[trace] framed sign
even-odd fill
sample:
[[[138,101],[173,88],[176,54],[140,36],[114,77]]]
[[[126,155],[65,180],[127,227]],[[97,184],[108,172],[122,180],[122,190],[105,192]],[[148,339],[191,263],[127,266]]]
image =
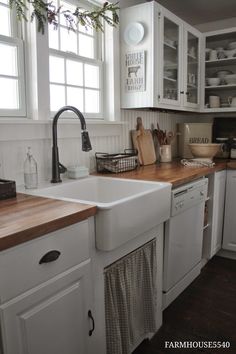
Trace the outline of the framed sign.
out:
[[[125,54],[125,91],[128,92],[140,92],[145,91],[145,51],[133,51],[135,52],[130,52]]]

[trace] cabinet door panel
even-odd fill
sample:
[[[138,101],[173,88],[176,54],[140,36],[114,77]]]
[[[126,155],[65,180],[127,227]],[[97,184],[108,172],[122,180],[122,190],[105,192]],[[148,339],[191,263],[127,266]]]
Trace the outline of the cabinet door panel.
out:
[[[88,353],[88,334],[89,326],[87,314],[91,304],[89,299],[91,291],[89,285],[89,271],[88,264],[81,267],[73,268],[70,272],[66,272],[63,276],[59,276],[44,284],[0,306],[3,328],[3,338],[4,354],[69,354]]]
[[[182,31],[182,27],[180,19],[179,19],[165,9],[163,8],[161,11],[161,19],[160,17],[161,29],[160,34],[161,38],[160,42],[162,43],[160,47],[161,58],[160,59],[160,99],[161,103],[180,106],[180,90],[181,70],[180,72],[181,64],[181,55],[182,37],[181,35]]]
[[[236,220],[235,216],[236,194],[236,171],[232,170],[228,170],[227,173],[226,193],[225,212],[224,226],[223,243],[223,248],[227,250],[236,251]]]
[[[24,340],[25,352],[31,354],[51,353],[49,354],[67,353],[69,349],[71,354],[85,353],[85,338],[81,338],[78,342],[78,333],[83,332],[83,306],[81,284],[78,282],[73,284],[61,292],[37,305],[18,315],[20,323],[20,327]]]
[[[186,52],[185,50],[186,57],[184,77],[185,83],[184,88],[185,86],[184,93],[184,106],[192,108],[198,108],[200,103],[199,96],[199,91],[200,69],[200,38],[198,32],[193,30],[191,27],[185,24],[185,40]]]

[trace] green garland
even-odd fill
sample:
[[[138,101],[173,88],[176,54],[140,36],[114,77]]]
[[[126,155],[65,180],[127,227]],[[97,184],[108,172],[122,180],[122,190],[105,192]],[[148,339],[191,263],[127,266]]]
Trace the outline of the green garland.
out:
[[[58,16],[62,14],[65,17],[68,29],[75,31],[78,24],[82,25],[82,26],[94,28],[97,31],[103,31],[103,23],[104,21],[110,25],[116,27],[119,22],[119,18],[117,12],[119,9],[118,3],[113,4],[105,2],[102,7],[98,7],[91,11],[84,11],[79,5],[74,12],[67,10],[63,10],[63,5],[57,8],[52,1],[36,0],[10,0],[10,9],[14,8],[16,11],[17,19],[20,21],[24,20],[27,21],[28,6],[31,5],[32,6],[32,10],[30,14],[31,21],[37,20],[38,28],[38,32],[44,33],[46,23],[52,24],[56,29],[58,25]],[[108,15],[109,12],[111,16]]]

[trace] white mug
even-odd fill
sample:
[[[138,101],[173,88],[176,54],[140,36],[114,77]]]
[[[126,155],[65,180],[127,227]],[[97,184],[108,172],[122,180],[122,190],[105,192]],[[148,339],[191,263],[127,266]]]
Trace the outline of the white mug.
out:
[[[172,160],[172,156],[171,145],[161,145],[160,148],[159,153],[160,151],[160,162],[171,162]]]
[[[220,106],[220,97],[218,96],[209,96],[209,104],[210,108],[219,108]]]
[[[215,50],[211,50],[209,54],[209,59],[210,61],[214,61],[218,59],[217,55],[217,51]]]
[[[232,97],[230,97],[232,96],[228,97],[228,102],[231,107],[236,107],[236,96]]]

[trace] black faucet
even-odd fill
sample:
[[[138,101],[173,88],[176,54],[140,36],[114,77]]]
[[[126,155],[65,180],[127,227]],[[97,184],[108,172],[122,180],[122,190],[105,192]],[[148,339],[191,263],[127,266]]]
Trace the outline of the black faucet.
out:
[[[82,151],[89,151],[92,149],[90,140],[88,132],[86,130],[86,126],[85,119],[83,115],[76,107],[70,106],[65,106],[58,110],[53,119],[52,132],[53,137],[52,156],[52,178],[51,183],[56,183],[61,182],[60,174],[66,172],[66,167],[62,165],[59,161],[59,155],[57,143],[57,122],[61,114],[66,111],[71,111],[75,113],[80,120],[82,133],[81,131],[82,143]]]

